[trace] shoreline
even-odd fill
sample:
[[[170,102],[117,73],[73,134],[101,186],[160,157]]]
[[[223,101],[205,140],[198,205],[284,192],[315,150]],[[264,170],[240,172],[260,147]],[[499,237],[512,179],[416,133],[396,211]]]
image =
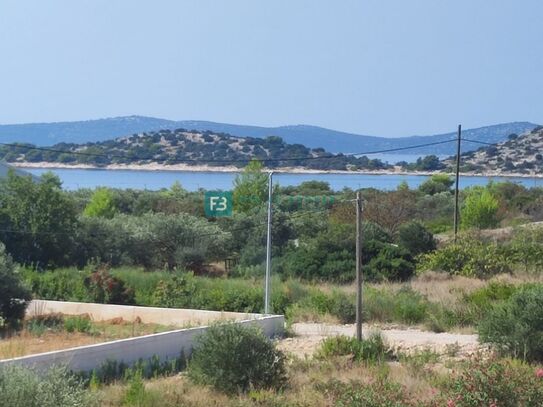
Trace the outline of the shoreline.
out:
[[[244,169],[232,166],[218,166],[198,165],[176,164],[169,165],[155,164],[113,164],[101,167],[92,165],[82,164],[78,164],[72,165],[68,164],[44,162],[31,163],[25,162],[12,162],[8,164],[14,167],[24,169],[64,169],[129,171],[146,171],[153,172],[160,171],[183,172],[233,173],[240,173]],[[399,168],[384,170],[360,170],[356,171],[344,170],[317,170],[298,167],[283,167],[274,169],[273,173],[300,174],[319,174],[366,175],[395,175],[418,176],[428,176],[445,173],[440,171],[404,171]],[[485,172],[481,173],[460,173],[461,176],[474,177],[492,177],[515,178],[543,178],[543,174],[532,174],[510,173],[506,174],[497,172]]]

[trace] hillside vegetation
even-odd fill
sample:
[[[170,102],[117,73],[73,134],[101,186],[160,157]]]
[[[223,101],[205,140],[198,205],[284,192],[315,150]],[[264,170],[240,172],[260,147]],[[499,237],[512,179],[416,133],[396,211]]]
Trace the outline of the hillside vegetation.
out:
[[[462,155],[462,172],[494,172],[498,174],[510,174],[515,173],[536,175],[534,174],[540,174],[543,169],[543,157],[542,153],[543,143],[543,127],[539,126],[529,132],[525,133],[520,136],[514,133],[510,135],[507,141],[492,145],[482,147],[476,151],[468,153]],[[452,161],[449,159],[448,164],[452,165]]]
[[[177,164],[222,166],[231,165],[242,167],[254,158],[261,160],[269,167],[292,167],[301,166],[312,169],[356,170],[361,169],[381,169],[390,167],[379,160],[362,157],[346,156],[342,154],[333,155],[320,148],[309,148],[299,144],[287,144],[279,137],[268,137],[264,139],[248,137],[242,138],[220,133],[189,131],[183,129],[171,130],[162,130],[155,132],[143,133],[102,142],[81,144],[63,143],[57,144],[47,150],[33,149],[33,145],[19,143],[18,147],[8,146],[0,147],[0,158],[10,162],[40,162],[70,164],[87,164],[97,166],[106,166],[112,164],[145,164],[154,163],[168,165]]]

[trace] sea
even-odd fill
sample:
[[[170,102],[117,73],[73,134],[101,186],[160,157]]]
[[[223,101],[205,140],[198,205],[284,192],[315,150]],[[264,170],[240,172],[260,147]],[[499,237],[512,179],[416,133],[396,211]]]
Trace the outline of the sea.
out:
[[[125,189],[137,189],[158,190],[171,187],[175,182],[179,182],[185,190],[194,191],[201,189],[210,190],[231,190],[237,173],[215,172],[118,170],[86,169],[27,169],[26,171],[38,176],[50,170],[59,176],[65,189],[72,190],[86,188],[107,187]],[[410,188],[416,188],[429,177],[422,175],[410,175],[388,174],[381,175],[365,174],[336,174],[330,173],[320,174],[276,173],[273,179],[275,184],[283,186],[295,186],[307,181],[323,181],[328,183],[332,189],[337,191],[347,188],[355,189],[364,188],[374,188],[384,190],[392,190],[397,188],[400,183],[406,182]],[[474,176],[465,176],[460,178],[459,187],[464,188],[476,185],[485,185],[491,181],[508,181],[518,183],[527,187],[543,187],[543,178],[525,178]]]

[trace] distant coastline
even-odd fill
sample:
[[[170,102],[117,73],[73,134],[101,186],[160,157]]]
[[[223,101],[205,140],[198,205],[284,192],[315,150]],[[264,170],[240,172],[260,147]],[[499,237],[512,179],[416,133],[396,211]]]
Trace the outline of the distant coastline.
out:
[[[146,164],[112,164],[104,166],[99,166],[84,164],[67,164],[48,162],[9,162],[14,167],[25,169],[71,169],[104,170],[151,171],[194,172],[239,173],[244,169],[233,166],[219,166],[197,165],[179,164],[165,165],[156,163]],[[272,169],[277,173],[302,174],[346,174],[377,175],[399,175],[422,176],[428,176],[443,172],[439,171],[405,171],[397,166],[393,169],[381,170],[359,170],[355,171],[345,170],[323,170],[309,169],[301,167],[284,167]],[[502,172],[488,171],[490,172],[470,173],[461,173],[462,176],[485,177],[524,178],[543,178],[543,174],[501,173]]]

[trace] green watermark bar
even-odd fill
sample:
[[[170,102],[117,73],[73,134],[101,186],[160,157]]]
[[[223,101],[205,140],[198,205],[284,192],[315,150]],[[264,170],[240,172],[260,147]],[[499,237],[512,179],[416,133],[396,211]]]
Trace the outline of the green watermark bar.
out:
[[[284,205],[286,210],[300,209],[309,210],[330,207],[335,203],[335,197],[323,195],[317,196],[286,195],[281,196],[273,196],[272,201],[274,205]],[[205,215],[208,217],[232,217],[234,204],[233,195],[232,191],[205,191],[204,203]],[[267,202],[256,196],[247,195],[249,196],[237,196],[237,203],[245,203],[249,202],[258,205]]]
[[[232,216],[233,204],[233,199],[231,191],[206,191],[205,194],[204,203],[205,215],[208,217],[227,217]]]

